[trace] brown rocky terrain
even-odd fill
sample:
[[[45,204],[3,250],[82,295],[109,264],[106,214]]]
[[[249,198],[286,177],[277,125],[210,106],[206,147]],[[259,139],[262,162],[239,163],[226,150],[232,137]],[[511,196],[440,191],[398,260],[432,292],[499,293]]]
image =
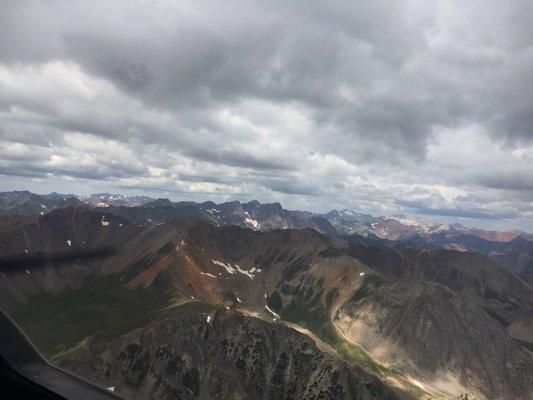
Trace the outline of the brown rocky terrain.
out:
[[[133,399],[153,398],[216,399],[256,398],[261,399],[394,399],[399,398],[377,378],[358,368],[350,367],[340,360],[332,358],[318,350],[314,342],[306,336],[280,324],[272,324],[256,318],[250,318],[234,312],[189,303],[176,308],[179,312],[170,313],[162,320],[111,341],[97,344],[83,343],[55,357],[56,363],[82,376],[92,377],[96,383],[109,387],[113,386],[120,394]]]
[[[527,324],[531,315],[531,286],[482,256],[446,250],[406,249],[401,252],[388,248],[347,247],[311,229],[262,232],[231,226],[218,227],[199,221],[170,220],[154,223],[143,223],[81,207],[57,210],[42,216],[30,216],[2,226],[0,233],[2,264],[0,288],[2,307],[20,324],[41,351],[65,367],[87,377],[96,376],[99,384],[115,386],[128,397],[161,398],[178,390],[183,398],[197,398],[219,390],[223,399],[231,396],[219,388],[225,376],[238,377],[237,361],[219,346],[225,339],[234,338],[233,346],[249,348],[240,365],[258,362],[265,368],[262,376],[244,375],[241,386],[231,383],[243,397],[256,395],[268,398],[349,398],[407,397],[456,396],[465,392],[480,399],[528,399],[532,391],[533,358],[528,346]],[[158,342],[173,346],[168,357],[181,357],[184,364],[174,378],[164,372],[165,361],[158,358]],[[315,339],[319,348],[311,347],[317,376],[304,368],[292,369],[298,361],[298,349]],[[191,389],[183,380],[194,363],[201,381]],[[132,342],[143,346],[129,362],[122,354]],[[286,363],[281,389],[273,381],[280,360]],[[254,337],[264,344],[257,359],[253,355]],[[134,375],[137,361],[150,373]],[[295,387],[284,383],[296,379]]]

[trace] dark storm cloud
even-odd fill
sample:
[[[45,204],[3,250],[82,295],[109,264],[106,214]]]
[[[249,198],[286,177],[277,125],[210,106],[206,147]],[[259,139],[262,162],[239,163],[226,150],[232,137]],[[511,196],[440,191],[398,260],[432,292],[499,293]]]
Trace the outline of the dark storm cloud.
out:
[[[323,194],[322,190],[318,186],[287,180],[268,180],[263,182],[265,186],[269,188],[274,191],[280,192],[291,195],[294,194],[309,196],[319,196]]]
[[[9,163],[5,166],[0,166],[0,174],[4,175],[32,177],[46,177],[47,175],[66,176],[78,178],[100,180],[115,178],[125,178],[134,174],[142,176],[144,173],[143,169],[126,168],[113,165],[104,165],[81,167],[74,162],[70,165],[64,167],[44,166],[35,160],[31,161],[22,161]]]
[[[39,177],[45,177],[46,173],[35,168],[35,166],[30,164],[24,165],[18,165],[15,167],[0,167],[0,174],[3,175],[9,176],[32,177],[32,178]]]
[[[508,189],[518,191],[522,191],[533,192],[533,178],[532,171],[517,171],[509,174],[494,174],[479,177],[477,181],[480,185],[491,188],[500,189]]]
[[[498,220],[503,219],[516,218],[519,214],[511,211],[507,212],[495,212],[491,211],[489,212],[477,210],[444,209],[440,209],[417,208],[415,211],[419,214],[451,217],[455,217],[476,219]]]
[[[236,166],[246,168],[273,170],[282,170],[287,171],[293,168],[288,162],[273,158],[260,158],[244,152],[226,149],[200,148],[192,148],[184,151],[184,154],[208,162],[218,164],[222,164],[230,166]]]
[[[0,159],[4,174],[39,175],[46,173],[97,180],[116,179],[114,186],[167,187],[169,192],[209,192],[272,195],[317,197],[317,207],[325,207],[333,196],[342,204],[374,204],[375,210],[393,213],[395,207],[406,207],[423,214],[456,215],[489,220],[505,202],[504,214],[533,212],[524,192],[530,193],[533,137],[533,50],[530,20],[533,4],[527,1],[397,1],[347,1],[319,2],[273,1],[125,2],[7,1],[2,4],[0,27],[0,139],[9,150]],[[87,143],[93,139],[128,155],[117,164],[113,150],[104,154]],[[486,190],[486,212],[477,199],[457,200],[462,194]],[[44,155],[35,162],[28,162],[31,146],[38,146]],[[74,168],[76,150],[87,155],[86,166]],[[425,196],[431,204],[409,206],[415,196]],[[73,134],[88,135],[82,142],[71,140]],[[485,159],[476,156],[481,151],[487,152]]]
[[[462,218],[477,219],[495,220],[515,218],[519,216],[518,212],[510,211],[501,211],[485,210],[473,208],[468,209],[454,208],[433,208],[429,207],[422,202],[414,201],[399,201],[398,203],[411,209],[416,213],[419,214],[431,216],[454,217]]]

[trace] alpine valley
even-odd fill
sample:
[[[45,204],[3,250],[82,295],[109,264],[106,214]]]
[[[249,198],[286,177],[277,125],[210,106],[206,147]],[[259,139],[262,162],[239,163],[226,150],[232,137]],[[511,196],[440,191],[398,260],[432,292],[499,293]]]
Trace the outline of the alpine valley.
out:
[[[402,217],[376,217],[347,210],[319,214],[286,210],[279,203],[239,202],[182,202],[102,193],[83,197],[59,194],[39,195],[28,192],[0,192],[0,306],[29,337],[38,350],[52,363],[127,399],[470,399],[527,400],[533,397],[533,235],[518,231],[494,232],[451,224],[430,224]]]

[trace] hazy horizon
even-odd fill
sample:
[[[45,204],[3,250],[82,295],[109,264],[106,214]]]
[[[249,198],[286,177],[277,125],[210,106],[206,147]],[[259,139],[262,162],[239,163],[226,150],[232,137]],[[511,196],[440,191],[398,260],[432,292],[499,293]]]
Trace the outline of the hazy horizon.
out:
[[[417,221],[431,224],[449,224],[458,223],[468,228],[473,228],[482,229],[490,231],[518,231],[530,234],[533,232],[513,227],[493,228],[490,226],[482,226],[474,224],[480,219],[474,218],[459,218],[439,216],[425,216],[418,214],[406,214],[402,213],[384,214],[379,214],[362,211],[356,207],[336,207],[320,210],[314,210],[302,208],[286,206],[283,202],[264,200],[260,200],[256,198],[245,198],[231,197],[222,199],[211,196],[204,197],[200,194],[193,196],[189,196],[185,193],[180,196],[179,195],[166,192],[141,192],[112,190],[77,192],[69,192],[53,190],[51,191],[34,191],[22,188],[23,189],[3,190],[0,185],[0,192],[22,191],[26,191],[40,195],[45,195],[55,193],[66,195],[74,195],[80,198],[89,195],[104,194],[128,196],[146,196],[154,199],[163,198],[167,198],[172,201],[191,201],[199,203],[207,201],[211,201],[218,203],[237,201],[242,202],[259,201],[264,204],[267,203],[280,203],[284,209],[295,211],[306,211],[318,214],[325,214],[333,210],[341,211],[345,209],[364,214],[369,214],[375,217],[394,217],[411,218]]]

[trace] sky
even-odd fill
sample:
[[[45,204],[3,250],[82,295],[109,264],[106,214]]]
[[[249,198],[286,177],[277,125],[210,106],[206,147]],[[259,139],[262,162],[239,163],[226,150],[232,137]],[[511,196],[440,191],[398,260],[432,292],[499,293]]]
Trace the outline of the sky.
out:
[[[533,2],[516,0],[428,1],[230,1],[58,1],[2,0],[0,20],[0,190],[29,190],[39,193],[58,192],[84,194],[107,191],[184,200],[256,200],[281,203],[287,208],[319,212],[347,208],[376,215],[400,214],[491,229],[521,229],[533,233]]]

